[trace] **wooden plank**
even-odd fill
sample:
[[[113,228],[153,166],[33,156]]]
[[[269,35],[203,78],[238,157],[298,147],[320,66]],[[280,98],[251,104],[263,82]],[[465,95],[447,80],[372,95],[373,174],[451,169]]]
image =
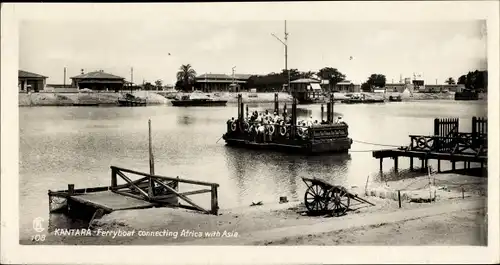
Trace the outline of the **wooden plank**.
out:
[[[192,201],[187,197],[183,195],[178,193],[177,191],[165,184],[159,181],[155,180],[155,182],[159,184],[169,190],[173,193],[177,195],[177,196],[195,207],[199,210],[203,212],[210,213],[210,212],[206,210]]]
[[[200,181],[196,181],[194,180],[177,178],[169,177],[158,175],[151,175],[146,173],[140,172],[134,170],[122,168],[121,167],[111,166],[112,169],[117,169],[120,171],[134,174],[147,177],[151,177],[181,182],[191,184],[209,186],[215,185],[219,185],[220,184]]]
[[[154,206],[157,204],[140,199],[122,195],[111,191],[105,192],[89,193],[85,194],[72,196],[71,199],[78,202],[98,208],[104,209],[108,211],[114,211],[118,209],[125,209],[141,207],[145,208]]]
[[[211,192],[211,189],[201,189],[203,190],[198,190],[186,192],[178,193],[186,196],[198,194],[207,193]],[[171,194],[167,195],[155,196],[154,199],[168,199],[173,197],[177,197],[178,196],[174,194]]]
[[[148,194],[145,192],[135,184],[131,182],[133,181],[130,179],[121,172],[119,171],[117,171],[117,174],[125,180],[133,187],[143,195],[145,199],[149,199]]]

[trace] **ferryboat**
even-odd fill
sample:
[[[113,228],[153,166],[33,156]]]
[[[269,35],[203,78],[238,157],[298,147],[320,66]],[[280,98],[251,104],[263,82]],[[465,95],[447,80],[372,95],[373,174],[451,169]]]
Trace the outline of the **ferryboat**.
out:
[[[226,132],[222,137],[228,146],[237,146],[245,148],[253,148],[302,153],[307,154],[330,153],[347,153],[352,144],[352,139],[348,137],[348,125],[344,122],[334,122],[333,111],[333,95],[330,95],[330,100],[327,104],[327,116],[325,121],[321,112],[321,121],[308,124],[297,120],[297,98],[293,99],[291,115],[287,115],[286,107],[276,120],[266,124],[258,120],[252,119],[247,108],[246,113],[243,101],[241,95],[238,95],[238,114],[237,119],[231,119],[226,122]],[[279,114],[278,94],[276,92],[275,96],[274,113]]]
[[[173,100],[171,102],[173,106],[180,106],[184,107],[195,106],[226,106],[227,102],[227,100],[219,100],[213,99],[207,96],[204,96],[200,93],[193,93],[190,95],[183,95],[179,98],[181,99],[176,98]]]

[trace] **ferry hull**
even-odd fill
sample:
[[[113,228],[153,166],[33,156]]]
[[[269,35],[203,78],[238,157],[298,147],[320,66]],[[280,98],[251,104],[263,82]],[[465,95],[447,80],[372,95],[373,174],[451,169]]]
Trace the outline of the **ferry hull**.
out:
[[[251,141],[244,139],[232,138],[225,135],[224,134],[223,138],[228,146],[232,146],[245,148],[252,149],[258,149],[280,151],[298,153],[312,154],[329,153],[347,153],[352,145],[352,139],[348,138],[334,139],[332,140],[318,141],[301,144],[292,142],[288,143],[266,142],[259,142]]]

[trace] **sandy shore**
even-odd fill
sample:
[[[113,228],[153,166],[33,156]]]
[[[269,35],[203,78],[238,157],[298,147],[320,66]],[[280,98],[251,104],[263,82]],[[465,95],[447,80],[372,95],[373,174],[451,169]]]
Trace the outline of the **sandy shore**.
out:
[[[401,209],[397,200],[376,196],[364,196],[363,193],[378,186],[371,187],[351,187],[350,190],[377,205],[373,206],[351,202],[351,209],[347,215],[339,217],[308,216],[301,200],[282,204],[276,203],[266,203],[260,206],[221,210],[218,216],[201,214],[179,209],[161,208],[127,211],[120,211],[109,214],[94,222],[94,233],[105,231],[121,232],[123,236],[77,236],[49,235],[43,244],[55,244],[114,245],[119,244],[148,245],[152,244],[163,245],[177,244],[198,245],[285,245],[289,244],[312,245],[351,245],[374,244],[423,245],[444,245],[449,244],[484,245],[486,241],[485,209],[487,200],[485,193],[469,190],[463,198],[461,192],[450,189],[436,189],[437,198],[430,203],[419,203],[403,200]],[[460,185],[478,181],[477,177],[462,176],[455,174],[438,175],[440,179],[452,179]],[[387,182],[388,187],[406,184],[402,181]],[[166,234],[160,235],[138,235],[142,232],[158,232]],[[21,244],[38,244],[30,241],[21,241]],[[447,235],[446,239],[439,235]]]

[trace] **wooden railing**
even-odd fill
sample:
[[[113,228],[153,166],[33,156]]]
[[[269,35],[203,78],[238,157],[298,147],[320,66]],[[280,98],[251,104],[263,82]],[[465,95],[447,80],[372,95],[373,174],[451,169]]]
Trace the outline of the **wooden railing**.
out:
[[[410,135],[411,142],[409,147],[411,151],[438,152],[443,152],[455,154],[474,154],[477,156],[482,156],[487,155],[487,137],[473,137],[472,133],[456,133],[454,137],[432,136]]]
[[[156,202],[162,204],[167,204],[178,207],[200,211],[205,213],[218,215],[218,200],[217,189],[220,184],[185,179],[175,178],[149,174],[119,167],[111,166],[111,183],[110,190],[118,194],[152,202]],[[211,210],[205,209],[191,200],[186,196],[203,193],[211,193]],[[185,192],[179,192],[178,187],[179,183],[183,183],[209,187],[209,189],[202,189]],[[136,180],[131,180],[125,173],[137,175],[142,177]],[[118,185],[118,178],[125,180],[125,184]],[[178,202],[179,199],[186,202],[187,204],[182,204]]]

